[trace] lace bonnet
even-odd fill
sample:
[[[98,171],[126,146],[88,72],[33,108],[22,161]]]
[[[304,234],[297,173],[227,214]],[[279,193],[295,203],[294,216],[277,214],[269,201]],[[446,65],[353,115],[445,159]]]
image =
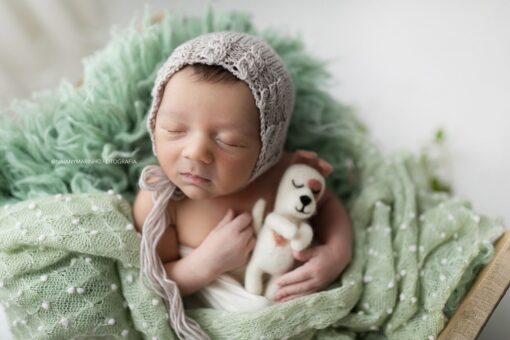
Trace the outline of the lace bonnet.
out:
[[[227,31],[204,34],[186,42],[176,48],[158,72],[152,92],[153,100],[148,114],[147,127],[150,133],[153,145],[153,151],[156,156],[154,144],[154,130],[157,112],[162,99],[165,86],[171,76],[186,65],[198,63],[212,65],[220,65],[241,80],[247,83],[254,97],[256,105],[259,111],[261,150],[249,181],[254,179],[276,163],[282,154],[288,127],[294,104],[294,87],[291,77],[282,60],[268,44],[258,37],[238,32]]]

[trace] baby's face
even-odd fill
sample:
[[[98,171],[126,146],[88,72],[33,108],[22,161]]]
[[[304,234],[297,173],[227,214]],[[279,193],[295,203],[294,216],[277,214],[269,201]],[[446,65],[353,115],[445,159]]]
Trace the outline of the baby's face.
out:
[[[172,76],[166,86],[160,107],[157,113],[155,128],[155,143],[158,161],[168,178],[175,184],[191,199],[207,199],[234,193],[246,186],[256,162],[261,148],[258,111],[253,96],[247,84],[241,81],[234,83],[215,83],[198,80],[191,67],[185,67]]]

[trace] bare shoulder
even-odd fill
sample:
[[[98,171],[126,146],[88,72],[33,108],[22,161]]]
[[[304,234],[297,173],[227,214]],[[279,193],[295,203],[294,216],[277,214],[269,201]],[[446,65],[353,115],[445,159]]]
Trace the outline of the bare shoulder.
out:
[[[141,189],[137,194],[134,202],[132,212],[133,210],[133,216],[136,228],[140,232],[141,232],[145,220],[151,210],[153,206],[152,196],[151,192]]]
[[[153,205],[152,193],[148,191],[141,189],[137,194],[133,206],[133,216],[137,229],[137,230],[141,232],[144,222],[146,218],[152,209]],[[173,204],[169,204],[167,208],[167,215],[169,218],[169,225],[173,225],[173,221],[175,221],[175,216],[177,204]],[[177,201],[173,202],[177,203]]]
[[[156,250],[163,263],[178,260],[178,238],[176,230],[172,222],[174,219],[174,212],[173,205],[169,204],[167,215],[170,220],[156,248]],[[153,206],[152,193],[145,190],[140,190],[137,194],[133,207],[133,218],[137,229],[141,234],[144,223]]]

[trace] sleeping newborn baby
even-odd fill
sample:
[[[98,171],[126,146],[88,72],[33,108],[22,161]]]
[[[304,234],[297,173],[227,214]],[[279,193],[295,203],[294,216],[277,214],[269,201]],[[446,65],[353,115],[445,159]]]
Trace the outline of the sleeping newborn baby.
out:
[[[326,176],[332,171],[331,166],[310,151],[286,152],[283,148],[294,104],[294,89],[291,77],[281,59],[267,43],[253,36],[234,32],[220,32],[203,35],[179,45],[159,71],[152,92],[153,99],[147,123],[159,165],[144,168],[140,181],[141,188],[134,203],[133,212],[136,227],[142,233],[141,270],[157,293],[165,297],[171,308],[179,308],[178,297],[203,292],[202,299],[208,306],[230,310],[248,305],[255,309],[268,305],[270,300],[247,293],[242,286],[242,272],[256,243],[250,212],[256,201],[261,197],[267,201],[266,213],[272,210],[279,181],[287,167],[294,163],[308,163]],[[340,274],[351,258],[351,235],[350,224],[342,204],[331,191],[326,190],[318,205],[317,214],[311,221],[317,240],[306,250],[293,254],[301,265],[280,278],[275,300],[282,302],[323,289]]]

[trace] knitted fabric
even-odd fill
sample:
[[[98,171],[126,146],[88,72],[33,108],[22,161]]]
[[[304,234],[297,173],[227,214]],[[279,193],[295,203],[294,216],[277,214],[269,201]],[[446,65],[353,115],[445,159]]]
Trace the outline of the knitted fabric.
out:
[[[141,283],[139,273],[139,237],[132,223],[130,204],[125,200],[111,191],[106,193],[59,195],[27,201],[0,208],[0,274],[1,282],[0,297],[8,315],[12,333],[19,339],[68,339],[74,336],[106,336],[129,339],[149,338],[173,339],[173,333],[168,325],[168,313],[160,298]]]
[[[211,338],[218,339],[356,339],[425,339],[438,334],[459,303],[481,266],[490,260],[493,250],[492,243],[503,231],[502,222],[475,213],[470,205],[446,193],[432,190],[430,166],[408,154],[387,156],[378,151],[366,130],[350,110],[331,97],[324,89],[327,85],[324,64],[309,56],[300,40],[271,31],[256,32],[248,16],[238,13],[215,14],[211,11],[203,18],[167,15],[160,24],[136,23],[114,37],[106,48],[85,61],[85,81],[79,89],[65,82],[55,91],[37,94],[29,100],[13,103],[7,113],[17,113],[17,119],[0,117],[0,206],[0,234],[0,300],[5,308],[11,331],[17,339],[63,339],[106,336],[114,338],[175,339],[162,300],[139,280],[139,239],[133,229],[128,203],[107,191],[111,188],[131,201],[136,191],[142,167],[155,162],[149,137],[144,124],[156,71],[172,50],[183,42],[206,32],[232,30],[261,35],[283,59],[296,85],[296,103],[286,142],[286,148],[315,150],[335,167],[326,184],[346,203],[355,235],[353,260],[343,275],[323,291],[253,313],[233,313],[210,309],[186,310]],[[128,157],[137,161],[68,165],[51,160],[118,158]]]

